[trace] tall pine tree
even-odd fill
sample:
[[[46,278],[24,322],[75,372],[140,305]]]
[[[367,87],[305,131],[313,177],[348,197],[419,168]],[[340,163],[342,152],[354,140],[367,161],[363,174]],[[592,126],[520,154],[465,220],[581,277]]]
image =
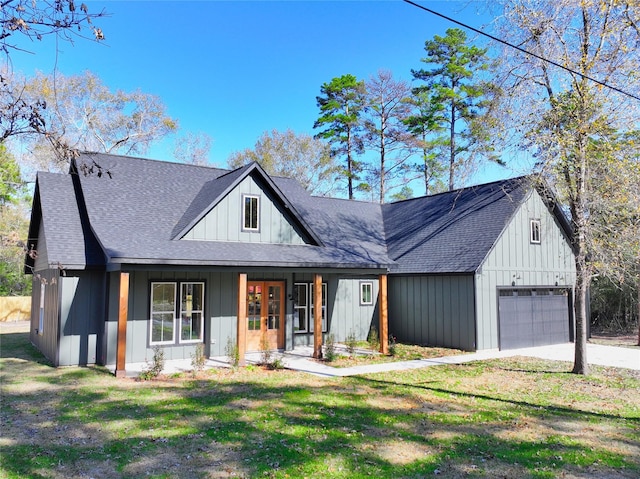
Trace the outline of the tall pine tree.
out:
[[[432,39],[425,42],[426,57],[421,60],[431,68],[411,71],[414,78],[425,83],[414,89],[414,95],[426,93],[430,96],[432,105],[440,105],[436,115],[424,119],[432,122],[446,134],[440,136],[438,143],[442,144],[446,153],[449,176],[448,185],[450,190],[454,189],[456,180],[473,169],[477,154],[485,149],[482,141],[485,137],[482,133],[478,121],[487,110],[493,89],[479,79],[477,74],[489,68],[489,59],[486,54],[488,50],[468,45],[466,33],[462,30],[455,28],[447,29],[445,37],[437,35]]]
[[[358,180],[361,166],[354,156],[363,152],[363,144],[361,136],[361,123],[360,118],[364,108],[365,98],[365,86],[363,81],[358,81],[356,77],[350,74],[334,78],[328,83],[324,83],[321,87],[321,96],[317,96],[317,104],[320,110],[320,116],[314,124],[314,128],[323,128],[315,137],[328,141],[331,146],[331,152],[333,156],[344,156],[346,163],[344,171],[347,180],[349,200],[354,198],[354,182]]]

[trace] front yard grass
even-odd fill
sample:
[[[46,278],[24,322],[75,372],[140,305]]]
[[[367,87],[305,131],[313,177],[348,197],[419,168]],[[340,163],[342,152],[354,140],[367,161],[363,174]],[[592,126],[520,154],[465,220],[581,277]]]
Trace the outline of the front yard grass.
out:
[[[252,368],[209,370],[194,378],[188,375],[143,382],[130,379],[117,379],[101,368],[51,368],[28,342],[27,333],[0,334],[0,377],[3,395],[0,416],[0,478],[214,478],[235,477],[258,478],[418,478],[429,477],[466,478],[636,478],[640,476],[640,373],[628,370],[593,367],[593,375],[584,377],[568,374],[570,364],[522,358],[507,359],[346,378],[318,378],[303,373]]]
[[[461,350],[448,348],[432,347],[427,347],[398,343],[393,345],[394,353],[389,355],[382,355],[377,352],[377,349],[373,349],[369,343],[363,341],[356,344],[357,347],[353,354],[349,354],[347,347],[341,347],[336,350],[336,358],[330,362],[326,361],[329,366],[341,368],[346,367],[402,361],[425,359],[456,355],[466,354],[466,352]]]

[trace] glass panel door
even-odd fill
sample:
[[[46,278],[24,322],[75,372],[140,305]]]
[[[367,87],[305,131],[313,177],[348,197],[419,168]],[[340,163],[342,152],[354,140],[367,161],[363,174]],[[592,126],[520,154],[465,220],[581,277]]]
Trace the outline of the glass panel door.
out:
[[[249,282],[247,286],[247,331],[246,346],[248,351],[258,351],[264,346],[263,337],[270,349],[279,349],[284,347],[284,282]]]

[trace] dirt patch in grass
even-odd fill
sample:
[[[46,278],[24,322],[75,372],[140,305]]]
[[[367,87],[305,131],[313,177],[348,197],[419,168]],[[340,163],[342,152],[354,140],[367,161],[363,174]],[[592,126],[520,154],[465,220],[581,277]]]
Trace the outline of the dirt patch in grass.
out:
[[[535,479],[558,477],[630,479],[640,477],[640,372],[596,367],[589,378],[568,374],[568,364],[525,358],[513,358],[346,378],[321,378],[293,371],[269,371],[259,368],[215,369],[202,372],[195,379],[189,374],[162,377],[158,382],[117,379],[100,368],[51,368],[30,345],[26,333],[1,335],[0,377],[2,388],[0,477],[5,478],[184,478],[325,477],[329,478],[516,477]]]
[[[630,348],[635,348],[640,350],[638,343],[639,340],[637,332],[624,334],[616,332],[596,331],[591,333],[591,336],[588,341],[595,344],[600,344],[608,346],[612,346]]]

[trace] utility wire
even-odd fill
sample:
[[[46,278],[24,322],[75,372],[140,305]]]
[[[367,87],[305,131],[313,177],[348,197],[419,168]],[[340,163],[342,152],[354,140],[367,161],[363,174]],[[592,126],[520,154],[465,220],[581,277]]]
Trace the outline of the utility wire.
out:
[[[623,90],[571,69],[554,61],[524,49],[518,46],[513,44],[461,22],[423,6],[411,0],[402,0],[405,2],[415,7],[440,17],[493,40],[497,42],[519,51],[525,54],[536,58],[543,61],[598,84],[602,86],[632,98],[640,101],[640,97]]]

